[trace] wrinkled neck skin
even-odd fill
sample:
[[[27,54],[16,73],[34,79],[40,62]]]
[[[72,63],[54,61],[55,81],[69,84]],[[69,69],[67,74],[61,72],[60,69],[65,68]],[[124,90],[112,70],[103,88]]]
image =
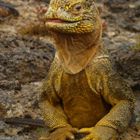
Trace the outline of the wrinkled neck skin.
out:
[[[90,62],[96,54],[101,47],[102,46],[101,41],[101,30],[96,30],[98,31],[93,31],[92,33],[78,34],[73,34],[55,33],[53,34],[54,40],[56,44],[55,46],[56,50],[56,56],[58,60],[64,69],[64,71],[70,74],[74,74],[78,73],[84,69],[86,68],[86,67]]]

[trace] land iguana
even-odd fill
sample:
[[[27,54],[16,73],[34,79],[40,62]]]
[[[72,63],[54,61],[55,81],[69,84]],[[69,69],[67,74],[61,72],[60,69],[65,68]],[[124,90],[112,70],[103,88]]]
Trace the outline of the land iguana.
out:
[[[134,108],[134,104],[135,100],[131,89],[128,84],[124,81],[114,69],[111,62],[108,52],[104,48],[102,40],[102,23],[98,9],[93,0],[51,0],[49,6],[47,13],[45,15],[45,27],[50,31],[55,42],[56,54],[47,78],[43,83],[40,98],[40,107],[46,124],[50,129],[50,135],[46,137],[41,136],[40,140],[59,140],[74,139],[74,133],[84,133],[88,134],[81,140],[113,140],[117,139],[118,135],[126,130],[131,119]]]

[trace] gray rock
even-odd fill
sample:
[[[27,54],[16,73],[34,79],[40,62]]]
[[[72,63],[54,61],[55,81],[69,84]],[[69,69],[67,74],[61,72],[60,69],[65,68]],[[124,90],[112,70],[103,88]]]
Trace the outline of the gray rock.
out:
[[[9,35],[3,34],[5,33],[0,33],[0,75],[2,75],[0,78],[0,80],[18,81],[21,83],[37,81],[44,78],[46,75],[48,71],[50,64],[53,59],[54,53],[54,49],[53,49],[51,44],[46,43],[37,39],[35,39],[27,37],[21,37]],[[0,84],[1,86],[2,88],[2,84]]]
[[[7,128],[8,126],[5,122],[1,121],[0,122],[0,133],[4,131],[3,130]]]

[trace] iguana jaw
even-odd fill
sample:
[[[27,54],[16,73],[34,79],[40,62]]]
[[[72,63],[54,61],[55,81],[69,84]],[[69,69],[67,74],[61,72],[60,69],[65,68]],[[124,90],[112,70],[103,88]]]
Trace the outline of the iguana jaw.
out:
[[[50,23],[48,22],[52,23],[56,23],[67,24],[73,23],[80,22],[80,20],[78,21],[74,21],[62,19],[56,18],[49,18],[51,19],[47,19],[46,22]]]
[[[90,21],[84,20],[78,20],[74,21],[61,19],[47,19],[46,22],[46,27],[51,30],[54,31],[66,33],[78,33],[76,34],[80,33],[78,34],[83,33],[87,33],[92,32],[94,28],[93,26],[94,25],[89,22]]]

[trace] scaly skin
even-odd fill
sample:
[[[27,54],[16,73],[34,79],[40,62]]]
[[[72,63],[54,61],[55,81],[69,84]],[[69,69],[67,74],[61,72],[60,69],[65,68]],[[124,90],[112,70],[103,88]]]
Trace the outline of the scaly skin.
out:
[[[69,33],[84,33],[91,32],[96,29],[96,26],[100,25],[97,23],[95,23],[99,21],[99,18],[98,20],[96,19],[100,17],[96,16],[99,15],[99,10],[98,12],[97,8],[93,2],[93,0],[76,0],[78,1],[70,0],[62,0],[64,1],[56,0],[51,0],[50,3],[50,5],[47,13],[46,14],[46,26],[50,29],[60,32]]]
[[[59,140],[74,139],[74,133],[87,133],[88,135],[81,140],[113,140],[117,139],[118,134],[124,131],[128,126],[133,112],[134,104],[134,97],[132,91],[125,81],[117,74],[113,68],[108,54],[103,46],[101,37],[102,33],[102,25],[98,11],[93,0],[51,0],[49,8],[46,14],[46,28],[48,28],[52,34],[56,43],[55,47],[57,51],[54,61],[51,67],[47,78],[44,82],[41,93],[40,107],[45,121],[50,128],[52,132],[49,137],[44,138],[40,138],[40,140]]]
[[[83,140],[98,140],[99,138],[102,140],[108,140],[112,137],[116,136],[115,130],[120,133],[124,131],[128,126],[133,110],[133,104],[134,98],[131,90],[118,74],[112,69],[110,61],[108,57],[102,55],[105,54],[101,54],[94,58],[92,63],[85,69],[81,72],[74,75],[67,74],[60,65],[57,59],[53,62],[50,72],[46,81],[44,81],[42,92],[41,101],[40,105],[42,110],[43,115],[47,125],[52,129],[58,129],[66,126],[71,125],[71,127],[82,128],[90,127],[93,129],[88,131],[91,132],[91,138],[93,133],[97,133],[95,136],[98,137],[94,139],[94,135],[93,134],[93,138],[87,139],[86,138]],[[95,132],[97,127],[104,127],[103,131]],[[109,103],[113,107],[110,111]],[[82,129],[81,132],[87,131],[87,129]],[[55,140],[60,135],[56,135]]]

